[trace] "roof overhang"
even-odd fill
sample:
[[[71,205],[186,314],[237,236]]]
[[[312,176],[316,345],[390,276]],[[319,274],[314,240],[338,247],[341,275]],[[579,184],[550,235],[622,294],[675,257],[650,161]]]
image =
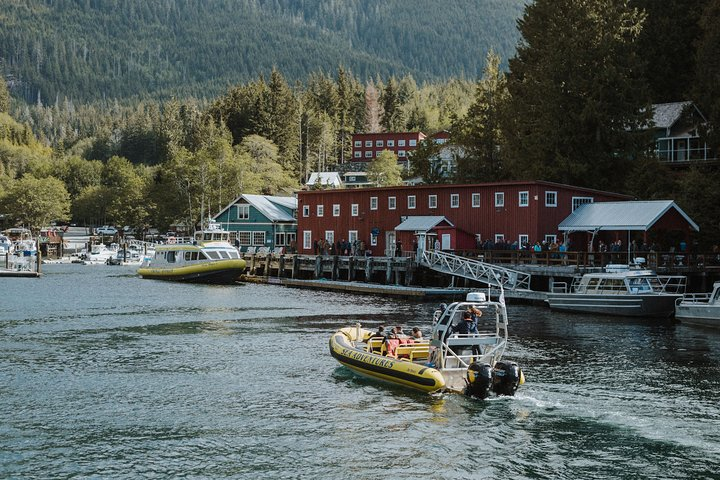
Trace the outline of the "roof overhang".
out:
[[[399,231],[427,232],[439,226],[444,226],[455,227],[445,216],[409,216],[393,229]]]

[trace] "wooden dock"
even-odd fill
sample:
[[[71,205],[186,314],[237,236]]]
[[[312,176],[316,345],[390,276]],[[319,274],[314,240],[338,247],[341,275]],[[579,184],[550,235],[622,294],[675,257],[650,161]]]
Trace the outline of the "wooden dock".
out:
[[[41,276],[40,272],[23,270],[17,271],[19,270],[13,270],[2,268],[0,268],[0,277],[26,278],[37,278]]]

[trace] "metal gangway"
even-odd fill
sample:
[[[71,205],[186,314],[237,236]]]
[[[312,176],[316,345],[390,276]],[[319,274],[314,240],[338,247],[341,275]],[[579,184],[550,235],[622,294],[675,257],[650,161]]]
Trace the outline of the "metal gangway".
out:
[[[463,257],[437,250],[424,250],[418,252],[418,263],[424,266],[439,272],[470,279],[492,286],[501,286],[507,290],[530,290],[531,274],[511,269],[469,258]]]

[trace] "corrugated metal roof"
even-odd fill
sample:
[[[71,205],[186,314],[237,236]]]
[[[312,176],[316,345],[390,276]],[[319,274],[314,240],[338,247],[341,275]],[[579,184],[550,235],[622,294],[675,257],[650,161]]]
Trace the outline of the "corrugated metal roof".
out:
[[[559,224],[559,230],[564,231],[626,230],[641,231],[646,231],[668,211],[674,209],[685,218],[694,230],[699,231],[699,227],[671,200],[652,201],[602,202],[583,204]]]
[[[338,187],[343,183],[338,172],[312,172],[306,184],[310,186],[317,185],[325,186],[330,185]]]
[[[395,231],[416,231],[427,232],[441,223],[445,222],[452,227],[453,225],[445,216],[410,216],[394,228]]]
[[[278,205],[293,209],[297,209],[297,199],[294,197],[284,197],[248,194],[241,195],[248,203],[252,205],[260,212],[270,220],[274,222],[279,221],[287,221],[291,222],[295,221],[293,215],[278,207]]]
[[[656,128],[668,128],[675,124],[680,117],[684,109],[692,103],[688,101],[683,102],[679,102],[659,104],[655,104],[652,106],[653,110],[653,121]]]

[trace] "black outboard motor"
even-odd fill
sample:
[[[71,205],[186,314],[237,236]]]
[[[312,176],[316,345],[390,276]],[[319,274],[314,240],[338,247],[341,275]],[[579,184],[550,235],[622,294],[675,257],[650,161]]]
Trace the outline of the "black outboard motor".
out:
[[[466,376],[467,385],[465,391],[466,395],[482,399],[485,399],[488,395],[493,382],[492,371],[492,367],[486,363],[472,363],[468,368]]]
[[[496,363],[495,367],[492,371],[492,390],[499,395],[504,395],[513,396],[521,383],[523,375],[517,363],[503,360]]]

